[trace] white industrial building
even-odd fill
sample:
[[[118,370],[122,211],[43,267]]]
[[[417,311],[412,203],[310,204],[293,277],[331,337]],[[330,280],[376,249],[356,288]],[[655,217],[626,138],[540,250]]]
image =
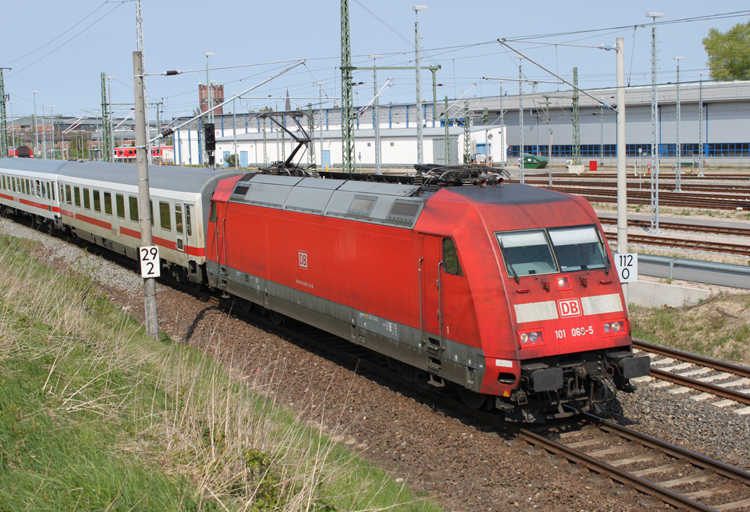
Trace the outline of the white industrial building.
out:
[[[679,132],[683,162],[697,161],[699,150],[699,134],[702,139],[705,159],[708,163],[733,165],[750,163],[750,82],[684,82],[679,88],[681,118]],[[450,164],[462,162],[465,149],[471,154],[489,154],[495,163],[517,163],[521,137],[518,95],[469,99],[452,103],[448,111],[449,126]],[[523,152],[552,157],[560,166],[573,155],[573,93],[569,91],[523,94]],[[256,113],[216,116],[217,165],[223,165],[225,157],[237,152],[242,167],[255,166],[286,159],[297,145],[289,136]],[[380,128],[382,163],[383,167],[410,167],[417,162],[417,137],[415,104],[380,105]],[[579,94],[579,125],[581,157],[584,163],[596,160],[601,164],[614,165],[616,160],[616,111],[600,106],[593,98]],[[650,159],[652,131],[651,124],[651,89],[648,85],[626,88],[626,148],[629,164],[636,160]],[[342,166],[340,108],[324,108],[313,111],[314,162],[322,168]],[[656,130],[659,156],[664,164],[674,163],[677,133],[677,85],[667,84],[658,86],[658,121]],[[423,159],[425,163],[445,163],[444,106],[425,102],[423,108]],[[355,157],[357,167],[373,168],[375,164],[375,115],[371,108],[355,124]],[[198,130],[184,128],[174,133],[175,158],[183,164],[203,164],[201,135]],[[305,114],[299,121],[308,130],[306,111],[273,113],[290,129],[297,130],[291,116]],[[607,103],[615,103],[616,89],[587,90],[590,95]],[[468,117],[471,122],[468,149],[464,145],[464,122]],[[312,162],[308,154],[301,152],[295,156],[295,162],[306,165]],[[698,110],[701,97],[704,111]]]

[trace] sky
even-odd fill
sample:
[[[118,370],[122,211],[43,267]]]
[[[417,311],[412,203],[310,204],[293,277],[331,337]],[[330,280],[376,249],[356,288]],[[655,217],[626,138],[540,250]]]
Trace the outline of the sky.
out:
[[[400,0],[349,0],[352,63],[356,66],[373,66],[371,55],[380,55],[378,66],[414,66],[415,17],[419,19],[422,66],[442,66],[437,73],[437,99],[498,95],[499,83],[483,77],[518,79],[518,61],[513,51],[497,43],[498,38],[553,73],[572,81],[573,67],[578,67],[580,88],[592,89],[615,86],[616,52],[601,50],[600,45],[614,45],[617,37],[624,37],[626,82],[635,85],[651,84],[651,20],[646,12],[660,12],[665,15],[657,21],[658,82],[675,82],[676,56],[680,56],[681,82],[697,80],[707,67],[702,41],[712,27],[722,31],[750,19],[747,0],[696,1],[636,0],[613,2],[539,0],[535,2],[419,0],[427,9],[416,14],[412,3]],[[148,101],[161,103],[163,119],[188,114],[198,106],[198,83],[205,83],[207,59],[210,67],[210,80],[224,85],[226,96],[244,91],[303,59],[305,63],[248,93],[236,102],[236,113],[265,108],[283,109],[287,90],[293,108],[319,104],[321,94],[324,108],[340,103],[340,1],[142,0],[144,47]],[[133,51],[137,50],[136,2],[107,0],[26,0],[4,3],[0,67],[5,67],[4,82],[15,116],[34,114],[34,97],[39,115],[94,116],[101,113],[101,73],[108,75],[116,117],[128,114],[133,102]],[[414,70],[379,70],[378,89],[391,77],[391,85],[380,96],[381,104],[414,102],[416,77]],[[537,93],[571,89],[552,75],[528,61],[523,61],[524,79],[538,80]],[[354,71],[355,99],[362,106],[373,97],[373,71]],[[422,72],[422,98],[432,101],[431,72]],[[518,81],[504,81],[503,90],[508,94],[518,94]],[[179,76],[159,75],[167,70],[182,70]],[[532,85],[524,82],[524,93],[531,92]],[[149,116],[156,116],[152,105]]]

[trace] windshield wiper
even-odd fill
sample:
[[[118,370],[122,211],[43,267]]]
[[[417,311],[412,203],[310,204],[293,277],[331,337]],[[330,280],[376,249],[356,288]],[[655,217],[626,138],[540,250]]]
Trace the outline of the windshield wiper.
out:
[[[509,269],[513,276],[517,284],[521,284],[518,276],[516,272],[513,267],[513,265],[508,259],[503,247],[502,242],[498,244],[500,248],[500,250],[505,261],[508,262],[507,267]]]

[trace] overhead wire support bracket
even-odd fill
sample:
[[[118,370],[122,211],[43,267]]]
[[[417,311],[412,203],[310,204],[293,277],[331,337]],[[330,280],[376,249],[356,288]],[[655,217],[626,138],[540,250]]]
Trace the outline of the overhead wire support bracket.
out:
[[[497,39],[498,43],[506,47],[538,67],[560,80],[565,84],[594,100],[596,104],[617,112],[617,108],[595,97],[584,90],[579,88],[555,73],[541,65],[507,44],[504,39]]]

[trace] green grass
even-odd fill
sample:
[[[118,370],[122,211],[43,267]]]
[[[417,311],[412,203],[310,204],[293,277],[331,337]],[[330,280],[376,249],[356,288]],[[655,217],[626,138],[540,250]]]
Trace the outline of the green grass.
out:
[[[248,510],[310,510],[321,511],[366,510],[440,510],[426,498],[415,496],[407,487],[340,446],[318,430],[298,420],[293,413],[274,404],[272,391],[279,382],[257,382],[251,384],[204,353],[171,341],[164,335],[159,341],[146,337],[138,323],[108,302],[99,292],[97,284],[77,275],[64,276],[29,258],[25,247],[0,238],[0,266],[8,271],[0,275],[0,511]]]

